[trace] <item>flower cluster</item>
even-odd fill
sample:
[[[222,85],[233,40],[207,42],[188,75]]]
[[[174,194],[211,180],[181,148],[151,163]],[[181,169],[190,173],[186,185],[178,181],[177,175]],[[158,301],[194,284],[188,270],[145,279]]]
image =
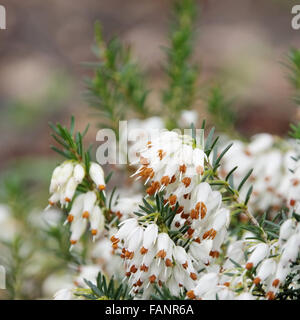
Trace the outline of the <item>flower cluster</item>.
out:
[[[88,178],[92,180],[93,184],[93,190],[88,191],[85,193],[80,193],[76,195],[77,188],[83,181],[86,176],[86,170],[83,164],[72,161],[67,161],[55,168],[52,175],[50,186],[51,197],[49,199],[49,205],[52,206],[60,202],[61,207],[65,207],[71,202],[71,208],[67,218],[66,223],[70,223],[71,236],[70,241],[72,245],[75,245],[84,233],[87,227],[89,221],[92,236],[96,239],[104,228],[105,218],[100,206],[99,201],[98,191],[104,191],[106,187],[105,184],[104,173],[102,167],[96,163],[91,162],[89,168],[89,173]]]
[[[195,148],[193,141],[190,137],[181,136],[174,132],[165,131],[160,138],[148,143],[146,148],[140,153],[141,166],[135,174],[151,183],[147,190],[147,196],[161,196],[163,201],[163,207],[171,209],[165,220],[159,212],[150,212],[145,215],[141,214],[139,218],[130,218],[120,223],[118,232],[111,237],[113,249],[120,254],[124,261],[125,268],[129,283],[132,287],[131,294],[135,295],[143,292],[143,298],[148,298],[154,291],[154,284],[161,286],[165,285],[175,297],[195,286],[195,282],[198,278],[200,269],[205,268],[219,257],[221,248],[227,233],[230,217],[228,209],[222,207],[222,196],[220,192],[214,189],[207,183],[200,181],[204,171],[204,165],[205,153],[199,148]],[[171,219],[168,226],[165,222]]]
[[[255,267],[255,277],[253,281],[253,285],[262,285],[266,293],[266,297],[271,300],[274,299],[279,290],[285,283],[288,275],[299,269],[296,262],[299,257],[300,249],[300,224],[294,219],[287,219],[280,227],[279,239],[272,243],[267,244],[263,243],[259,243],[250,248],[253,249],[251,254],[245,265],[246,270],[253,270]],[[300,284],[293,283],[289,285],[298,288]]]
[[[270,209],[277,210],[285,205],[286,200],[288,196],[291,176],[290,168],[293,164],[292,157],[295,153],[291,142],[281,140],[267,133],[254,135],[250,143],[245,143],[238,140],[234,141],[233,145],[225,155],[222,162],[220,173],[221,177],[225,178],[232,168],[237,166],[237,170],[235,170],[234,175],[235,181],[238,185],[250,169],[254,169],[249,179],[246,183],[247,187],[242,190],[241,195],[244,196],[250,185],[253,185],[253,190],[249,204],[253,211],[264,211]]]
[[[140,178],[145,179],[145,184],[149,182],[151,183],[147,190],[148,195],[155,195],[156,193],[164,190],[170,204],[173,205],[178,201],[179,203],[184,201],[199,182],[199,178],[203,175],[205,154],[202,149],[194,146],[194,141],[191,136],[184,135],[180,135],[176,132],[164,131],[161,135],[153,140],[148,142],[147,147],[140,152],[140,167],[135,174]]]
[[[85,176],[85,169],[82,164],[71,161],[65,161],[64,163],[54,169],[51,180],[50,184],[49,191],[51,195],[48,201],[50,206],[52,206],[59,202],[60,202],[61,206],[65,206],[72,201],[72,199],[76,191],[77,187],[83,180]]]
[[[153,291],[153,283],[161,286],[164,284],[169,288],[172,294],[179,295],[182,290],[193,286],[194,282],[197,278],[197,273],[193,266],[191,258],[183,247],[177,246],[167,233],[163,232],[159,232],[157,225],[153,223],[143,226],[139,225],[137,219],[133,218],[122,222],[119,230],[111,239],[114,249],[121,248],[121,256],[125,261],[126,275],[132,288],[132,294],[137,294],[143,290],[143,298],[149,298]]]

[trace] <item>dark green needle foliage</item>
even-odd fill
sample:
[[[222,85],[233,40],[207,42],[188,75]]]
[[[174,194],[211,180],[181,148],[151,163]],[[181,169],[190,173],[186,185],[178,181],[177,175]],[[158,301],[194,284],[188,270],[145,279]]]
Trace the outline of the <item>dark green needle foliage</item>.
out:
[[[170,43],[168,48],[164,48],[167,55],[167,62],[165,66],[165,71],[168,77],[168,86],[163,92],[163,101],[168,112],[169,122],[168,128],[170,129],[177,123],[176,121],[182,109],[190,109],[193,105],[195,98],[196,88],[196,84],[198,73],[198,66],[191,61],[193,51],[195,42],[195,25],[197,8],[194,0],[184,0],[182,1],[176,1],[174,7],[174,17],[170,35],[169,38]]]

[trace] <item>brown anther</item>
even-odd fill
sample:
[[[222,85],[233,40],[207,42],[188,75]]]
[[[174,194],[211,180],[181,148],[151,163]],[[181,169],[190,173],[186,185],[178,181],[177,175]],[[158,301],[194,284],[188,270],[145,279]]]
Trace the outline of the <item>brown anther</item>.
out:
[[[97,235],[97,230],[96,229],[93,229],[92,228],[91,233],[93,236]]]
[[[77,240],[70,240],[70,242],[73,246],[74,245],[77,243]]]
[[[136,273],[137,269],[138,270],[135,265],[132,265],[130,269],[131,274],[132,273]]]
[[[69,214],[67,218],[67,220],[70,224],[74,219],[74,216],[71,214]]]
[[[128,259],[131,260],[132,260],[134,256],[134,252],[130,252]]]
[[[184,174],[185,173],[187,168],[186,169],[186,165],[180,165],[179,167],[179,171]]]
[[[210,239],[214,239],[216,235],[217,231],[212,228],[213,229],[211,229],[207,231],[203,234],[203,239],[209,238]]]
[[[146,192],[150,195],[151,195],[151,196],[155,194],[155,193],[160,187],[160,183],[157,181],[152,181],[151,185],[149,185],[151,186],[147,188]]]
[[[173,265],[172,261],[168,258],[167,258],[165,262],[165,265],[168,267],[172,267]]]
[[[126,272],[125,275],[126,277],[130,277],[131,273],[132,272]]]
[[[186,177],[182,179],[182,183],[184,184],[186,188],[190,185],[191,181],[191,179],[192,178]]]
[[[87,219],[88,217],[89,219],[89,213],[90,212],[87,211],[83,212],[82,217]]]
[[[192,209],[190,215],[191,219],[198,219],[199,217],[199,211],[197,211],[194,209]]]
[[[119,219],[120,220],[122,218],[123,214],[119,211],[118,210],[115,214]]]
[[[190,299],[195,299],[196,297],[193,290],[189,290],[188,292],[187,290],[186,296]]]
[[[223,285],[227,287],[231,286],[230,285],[230,283],[228,282],[224,282]]]
[[[170,181],[170,177],[168,176],[163,176],[161,179],[161,184],[167,186],[169,185]]]
[[[170,205],[174,205],[175,204],[177,200],[177,196],[176,195],[172,195],[169,197],[169,201]]]
[[[112,244],[112,248],[115,250],[118,249],[118,243],[116,242]]]
[[[158,284],[161,288],[163,284],[161,280],[159,280],[158,283]]]
[[[156,257],[159,257],[163,259],[166,257],[166,253],[165,250],[161,250],[157,253]]]
[[[201,243],[201,241],[199,237],[197,237],[194,241],[198,243]]]
[[[186,219],[188,219],[190,215],[191,214],[187,213],[186,214],[183,212],[182,211],[181,218]]]
[[[151,275],[149,278],[150,283],[154,283],[156,279],[156,276],[155,275]]]
[[[275,299],[275,295],[274,292],[270,291],[268,292],[267,292],[266,296],[268,300],[274,300]]]
[[[196,210],[201,212],[201,219],[202,219],[206,216],[207,210],[207,209],[206,205],[202,202],[198,202],[196,205]]]
[[[260,284],[261,280],[259,277],[255,277],[257,278],[254,278],[253,283],[256,285]]]
[[[174,174],[171,179],[170,184],[174,183],[176,180],[176,178]]]
[[[176,212],[177,214],[182,212],[184,208],[183,206],[179,206]]]
[[[55,203],[49,200],[48,202],[50,206],[54,206],[55,204]]]
[[[150,148],[152,147],[152,142],[150,141],[147,142],[147,147]]]
[[[280,280],[278,279],[276,279],[272,282],[272,286],[276,288],[279,284],[280,282]]]
[[[116,243],[114,242],[119,242],[120,240],[114,236],[113,236],[110,238],[111,242]],[[122,252],[125,253],[125,248],[124,249],[123,247]]]
[[[186,269],[187,269],[188,265],[188,264],[187,260],[183,265],[182,263],[183,268]]]
[[[147,253],[148,251],[149,250],[143,247],[140,249],[140,253],[143,255]]]
[[[70,201],[71,203],[71,199],[67,197],[65,197],[65,201],[69,203]]]
[[[209,254],[210,256],[214,258],[218,258],[219,257],[219,253],[220,252],[216,251],[211,250]]]
[[[140,266],[140,270],[146,272],[148,271],[149,267],[144,264]]]
[[[179,228],[181,225],[177,220],[174,225],[175,225],[176,228]]]
[[[140,278],[139,280],[138,278],[138,282],[137,280],[136,285],[140,287],[143,283]]]
[[[159,149],[158,152],[159,159],[162,160],[166,153],[161,149]]]
[[[246,264],[246,269],[249,270],[251,270],[253,267],[253,263],[249,262]]]
[[[99,185],[98,188],[101,192],[102,191],[106,189],[106,186],[104,185]]]
[[[191,234],[193,234],[195,230],[190,227],[187,231],[188,235],[191,236],[193,235]]]
[[[296,201],[293,199],[291,199],[290,202],[290,206],[295,206]]]
[[[293,186],[297,186],[299,184],[299,180],[297,179],[293,179]]]
[[[193,280],[197,280],[197,275],[195,273],[191,272],[190,274],[190,278]]]

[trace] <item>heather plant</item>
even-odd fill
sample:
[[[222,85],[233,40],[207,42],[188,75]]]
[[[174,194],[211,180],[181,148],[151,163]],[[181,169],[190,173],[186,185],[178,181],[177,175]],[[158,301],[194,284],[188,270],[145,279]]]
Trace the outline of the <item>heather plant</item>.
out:
[[[248,139],[239,134],[236,125],[235,100],[225,94],[221,85],[207,85],[205,95],[199,83],[200,68],[192,59],[196,33],[197,8],[194,0],[175,1],[168,47],[163,49],[166,54],[164,69],[166,84],[160,93],[160,108],[151,108],[149,97],[152,93],[144,72],[135,60],[131,50],[116,37],[105,42],[99,23],[95,29],[96,43],[94,49],[98,61],[86,64],[94,70],[93,78],[87,79],[86,100],[96,111],[101,134],[109,138],[96,156],[93,146],[85,147],[84,139],[89,127],[82,132],[76,131],[75,117],[71,118],[70,127],[50,123],[55,144],[52,149],[64,159],[54,168],[50,181],[48,205],[43,214],[55,209],[59,217],[54,225],[48,225],[43,234],[53,240],[49,245],[61,258],[65,273],[70,275],[65,287],[56,292],[55,299],[89,299],[96,300],[143,299],[254,300],[296,300],[300,298],[300,192],[299,147],[300,131],[298,122],[291,124],[291,133],[283,138],[266,133],[260,133]],[[294,101],[299,104],[300,71],[299,50],[292,49],[286,61],[290,81],[295,90]],[[207,108],[208,122],[199,119],[195,106],[200,99]],[[129,129],[128,138],[134,130],[133,141],[123,140],[124,133],[119,130],[121,122],[126,123]],[[119,176],[121,170],[131,182],[123,185]],[[8,244],[16,251],[20,249],[20,242]],[[128,159],[127,149],[133,150],[135,157]],[[125,154],[125,163],[116,163],[120,156]],[[17,281],[12,281],[12,293],[18,286]],[[107,155],[117,149],[119,157]],[[18,274],[21,267],[16,265]]]

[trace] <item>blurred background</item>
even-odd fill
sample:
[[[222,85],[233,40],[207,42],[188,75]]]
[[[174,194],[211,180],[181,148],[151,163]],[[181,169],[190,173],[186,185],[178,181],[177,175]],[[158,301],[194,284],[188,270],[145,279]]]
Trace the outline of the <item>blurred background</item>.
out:
[[[88,121],[91,126],[87,139],[94,143],[97,120],[83,97],[85,87],[83,79],[93,74],[84,66],[83,62],[96,60],[91,50],[94,40],[94,24],[97,20],[102,23],[105,40],[117,34],[122,41],[130,44],[137,60],[147,75],[150,88],[155,89],[162,87],[166,79],[162,73],[164,54],[160,47],[166,46],[172,1],[166,0],[54,0],[50,1],[28,0],[0,0],[7,10],[7,30],[0,30],[0,202],[12,204],[30,202],[30,206],[42,208],[46,204],[49,176],[60,158],[48,147],[52,143],[48,121],[68,123],[72,113],[76,116],[78,128],[82,131]],[[268,132],[286,136],[290,121],[296,117],[296,109],[291,99],[292,89],[287,79],[287,71],[283,64],[290,47],[300,47],[300,30],[296,31],[291,28],[291,7],[297,1],[287,0],[203,0],[198,1],[201,9],[197,22],[198,34],[194,59],[202,65],[199,85],[218,79],[224,83],[226,89],[235,99],[238,130],[247,136],[260,132]],[[200,102],[197,108],[201,118],[205,118],[205,109]],[[156,103],[155,93],[151,99]]]

